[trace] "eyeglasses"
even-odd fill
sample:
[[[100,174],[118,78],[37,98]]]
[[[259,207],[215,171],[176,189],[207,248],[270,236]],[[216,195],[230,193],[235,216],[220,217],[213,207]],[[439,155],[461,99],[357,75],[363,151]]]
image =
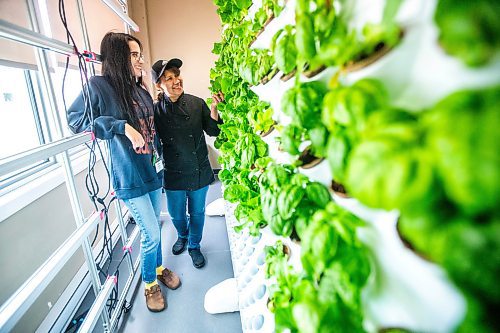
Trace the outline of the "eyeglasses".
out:
[[[143,54],[139,52],[131,52],[130,54],[133,59],[137,61],[137,60],[141,60],[144,61],[144,54]]]

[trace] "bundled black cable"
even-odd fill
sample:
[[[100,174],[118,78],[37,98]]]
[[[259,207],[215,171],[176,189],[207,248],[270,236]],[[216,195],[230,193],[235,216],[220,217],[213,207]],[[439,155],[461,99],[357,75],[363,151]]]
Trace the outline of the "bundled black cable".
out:
[[[89,150],[88,170],[85,180],[86,187],[88,195],[92,202],[96,211],[100,212],[103,222],[103,240],[102,247],[95,259],[95,263],[101,277],[108,278],[113,255],[112,233],[109,221],[109,207],[116,198],[114,194],[106,205],[106,200],[111,192],[111,186],[110,173],[101,146],[96,138],[89,144],[85,144]],[[80,52],[72,35],[68,27],[66,16],[64,0],[59,0],[59,15],[66,32],[67,42],[73,46],[75,54],[78,58],[78,65],[85,105],[84,120],[89,122],[90,126],[90,131],[94,132],[94,114],[91,107],[89,88],[89,79],[86,64],[86,60],[88,54]],[[97,151],[108,176],[106,190],[103,196],[99,196],[100,188],[95,173],[95,169],[98,159]],[[118,282],[119,268],[126,255],[131,253],[125,252],[114,273],[117,282],[107,302],[109,317],[116,307],[118,300]],[[87,310],[72,321],[68,327],[66,332],[77,331],[84,319],[88,311]],[[65,85],[69,64],[69,56],[66,60],[62,84],[62,98],[65,110],[67,110],[66,100],[64,95]],[[124,311],[130,310],[130,305],[125,301],[119,314],[119,318]],[[99,233],[99,224],[91,244],[93,248]],[[104,260],[106,252],[108,258]]]
[[[113,197],[106,206],[105,202],[98,198],[98,202],[104,206],[103,210],[101,211],[101,215],[104,219],[104,225],[103,246],[98,254],[95,259],[100,274],[106,278],[109,274],[109,267],[112,261],[113,251],[112,236],[112,232],[110,227],[108,210],[110,205],[117,197]],[[104,257],[105,251],[108,255],[107,259],[104,262]],[[103,267],[107,264],[106,268]]]

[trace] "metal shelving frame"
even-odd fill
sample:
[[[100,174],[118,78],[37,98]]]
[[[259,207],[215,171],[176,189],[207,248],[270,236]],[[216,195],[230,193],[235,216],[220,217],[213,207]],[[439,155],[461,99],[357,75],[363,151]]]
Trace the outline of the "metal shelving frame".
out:
[[[117,302],[114,310],[109,317],[106,310],[106,303],[117,281],[116,276],[110,276],[102,285],[100,280],[88,235],[98,226],[101,219],[100,215],[97,211],[89,219],[85,219],[76,188],[75,181],[68,150],[81,144],[95,139],[92,133],[82,133],[64,139],[63,130],[63,125],[57,105],[56,98],[49,71],[49,65],[46,52],[56,52],[69,56],[74,54],[73,46],[40,34],[38,19],[36,15],[35,0],[26,0],[31,21],[32,31],[0,19],[0,37],[36,47],[37,55],[37,62],[43,81],[44,92],[49,106],[52,110],[51,114],[55,125],[55,134],[60,139],[36,148],[0,160],[0,176],[30,165],[35,162],[55,156],[63,169],[74,218],[77,228],[70,236],[25,282],[0,308],[0,331],[10,331],[22,317],[79,247],[83,250],[92,285],[96,298],[81,327],[79,332],[91,332],[101,317],[104,332],[113,332],[118,322],[125,298],[131,286],[139,265],[139,257],[134,264],[129,249],[139,233],[137,225],[128,238],[121,206],[117,199],[115,205],[119,224],[120,234],[124,246],[124,253],[128,254],[126,259],[130,274]],[[131,26],[136,32],[139,28],[126,13],[127,9],[126,2],[120,0],[121,8],[112,0],[101,0],[107,5],[124,21],[126,32]],[[78,11],[86,50],[90,47],[81,0],[77,0]],[[94,73],[93,65],[89,64],[91,73]]]

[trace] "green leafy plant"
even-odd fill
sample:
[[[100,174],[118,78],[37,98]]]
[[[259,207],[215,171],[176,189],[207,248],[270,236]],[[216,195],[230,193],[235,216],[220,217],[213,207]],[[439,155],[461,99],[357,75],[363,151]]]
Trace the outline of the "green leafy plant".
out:
[[[415,203],[424,210],[431,203],[434,198],[435,173],[430,152],[423,143],[425,135],[425,131],[419,123],[417,118],[403,111],[397,110],[388,110],[374,114],[368,121],[364,137],[351,153],[346,170],[346,185],[348,192],[368,206],[390,210],[395,209],[414,209]],[[394,117],[396,113],[401,113],[401,117]],[[369,121],[372,120],[376,125],[372,126]]]
[[[367,118],[377,110],[385,108],[388,104],[388,95],[383,85],[379,81],[372,79],[363,79],[350,86],[337,86],[330,90],[326,95],[323,102],[322,121],[330,133],[327,150],[327,157],[335,180],[341,183],[345,181],[345,171],[351,151],[359,142],[362,134],[366,128]]]
[[[266,277],[271,278],[276,282],[269,285],[269,298],[268,307],[270,311],[274,313],[275,319],[275,328],[277,332],[282,332],[288,329],[296,329],[297,325],[293,316],[292,311],[295,287],[299,280],[299,276],[294,272],[292,267],[287,263],[287,259],[283,249],[283,245],[280,240],[273,246],[265,246],[266,260]]]
[[[279,165],[271,163],[267,165],[260,178],[260,185],[261,201],[264,219],[268,222],[271,229],[276,235],[289,236],[293,234],[295,238],[300,238],[301,234],[308,222],[308,218],[317,210],[325,207],[332,198],[324,185],[316,182],[312,182],[305,176],[296,172],[295,168],[289,165]]]
[[[403,0],[386,0],[382,20],[380,23],[368,23],[362,28],[361,33],[362,37],[361,38],[363,46],[357,60],[365,58],[377,51],[383,48],[389,49],[395,46],[400,41],[402,32],[400,27],[395,21],[395,17]]]
[[[457,332],[468,332],[473,327],[476,332],[494,332],[493,327],[498,327],[500,323],[494,314],[500,303],[500,294],[496,287],[498,274],[500,274],[500,222],[498,211],[499,204],[498,173],[500,169],[500,161],[497,156],[500,139],[494,125],[500,120],[497,110],[500,88],[494,87],[480,90],[469,90],[456,92],[445,98],[421,116],[428,132],[425,142],[431,158],[428,163],[434,167],[437,180],[431,205],[426,206],[419,202],[420,209],[403,209],[399,225],[400,232],[420,254],[444,267],[452,279],[461,289],[466,297],[468,304],[467,316]]]
[[[252,5],[252,0],[228,0],[230,1],[222,0],[214,0],[214,4],[218,7],[217,12],[221,19],[222,23],[227,23],[238,22],[242,20],[246,14],[248,8]]]
[[[362,286],[366,280],[369,270],[369,265],[365,252],[361,257],[357,257],[362,251],[357,250],[364,248],[357,238],[356,233],[357,228],[364,225],[364,222],[347,211],[337,205],[333,202],[329,202],[323,210],[319,210],[313,215],[312,220],[303,233],[302,242],[302,263],[306,272],[316,280],[320,280],[326,269],[328,268],[345,254],[350,258],[342,258],[347,262],[354,260],[348,266],[352,270],[350,279],[354,281],[359,277],[359,282]],[[348,248],[351,253],[344,253]]]
[[[261,135],[269,131],[272,126],[274,126],[275,122],[272,117],[273,115],[273,109],[266,103],[261,102],[253,105],[255,106],[251,108],[248,113],[248,120],[252,127],[255,132]]]
[[[298,62],[302,64],[307,63],[311,72],[324,66],[329,67],[333,66],[340,67],[365,59],[384,46],[390,48],[396,45],[401,37],[401,30],[395,22],[394,18],[398,10],[401,0],[390,0],[386,2],[383,20],[378,23],[367,23],[359,32],[348,26],[352,16],[352,2],[342,1],[338,3],[326,0],[298,0],[296,10],[296,36],[295,40],[298,53]]]
[[[435,13],[434,19],[439,28],[439,43],[446,52],[461,59],[467,66],[476,67],[487,64],[500,50],[500,19],[500,6],[497,0],[479,0],[472,2],[465,0],[439,0]]]
[[[302,139],[306,140],[311,139],[312,143],[313,153],[318,157],[324,156],[324,149],[326,141],[327,132],[322,129],[323,125],[317,121],[321,114],[322,102],[327,90],[324,84],[318,81],[312,81],[304,83],[297,83],[295,86],[284,93],[281,104],[283,112],[291,118],[291,128],[285,131],[285,135],[281,140],[288,152],[295,153],[298,149],[298,144],[291,144],[290,140]]]
[[[271,52],[273,53],[275,62],[279,70],[286,74],[293,72],[296,68],[297,64],[297,49],[295,43],[295,30],[293,26],[288,25],[284,28],[279,30],[274,36],[271,45]]]
[[[220,151],[219,161],[223,167],[218,176],[225,186],[224,199],[237,204],[234,214],[241,224],[234,229],[238,230],[249,228],[251,233],[255,235],[259,233],[260,228],[266,225],[266,221],[262,217],[259,188],[255,180],[251,175],[250,169],[258,158],[267,154],[267,145],[257,136],[253,134],[253,130],[247,115],[248,109],[252,110],[256,118],[264,108],[269,107],[267,103],[260,102],[255,94],[248,89],[248,85],[239,76],[236,64],[229,66],[234,58],[232,54],[242,54],[239,50],[246,49],[252,37],[252,32],[248,32],[249,22],[238,22],[238,26],[233,29],[228,29],[223,32],[223,40],[219,43],[215,43],[213,52],[220,55],[216,63],[216,69],[211,69],[211,91],[223,91],[226,98],[226,103],[219,103],[218,108],[224,121],[221,126],[221,132],[216,141],[215,145]]]
[[[416,250],[427,258],[445,268],[451,278],[462,291],[466,297],[468,305],[467,315],[457,331],[462,332],[470,332],[472,327],[474,332],[495,332],[500,323],[496,311],[500,304],[500,293],[497,287],[500,270],[500,218],[496,216],[484,216],[472,218],[464,215],[445,201],[434,207],[434,211],[416,216],[403,214],[399,222],[400,231]]]
[[[370,272],[370,265],[366,251],[356,237],[356,228],[363,225],[362,221],[330,202],[313,215],[311,223],[305,228],[302,243],[302,252],[301,259],[305,270],[297,274],[287,262],[280,241],[273,247],[266,247],[266,268],[267,276],[275,279],[275,283],[270,286],[270,309],[275,313],[276,331],[281,332],[287,331],[308,332],[364,332],[363,325],[363,312],[361,304],[361,291]]]
[[[341,208],[331,201],[324,209],[319,211],[314,214],[311,222],[305,231],[302,240],[302,255],[301,260],[305,271],[312,280],[318,282],[317,295],[313,301],[306,306],[307,312],[311,311],[313,307],[319,307],[323,310],[315,316],[319,317],[316,324],[304,331],[311,332],[327,332],[334,324],[338,332],[364,332],[363,324],[363,311],[361,301],[361,291],[365,284],[370,273],[370,264],[367,251],[357,238],[356,229],[364,224],[363,222],[350,213]],[[320,303],[320,306],[313,304]],[[299,323],[299,318],[295,319]]]
[[[459,91],[438,102],[424,119],[429,130],[427,142],[428,148],[431,152],[436,165],[439,178],[442,183],[447,197],[451,200],[466,213],[470,215],[476,215],[497,210],[500,204],[500,160],[499,156],[500,146],[500,134],[496,124],[500,123],[500,114],[498,110],[500,103],[500,86],[479,90]]]
[[[305,132],[303,128],[292,124],[284,127],[280,127],[280,135],[278,139],[280,147],[280,149],[293,155],[297,155],[300,153],[299,148],[300,144],[303,140],[303,136]]]
[[[247,82],[251,85],[256,85],[260,83],[264,83],[271,79],[276,74],[278,70],[274,65],[273,57],[269,50],[265,49],[247,49],[239,64],[239,74],[243,80]]]
[[[266,25],[268,23],[275,17],[279,16],[285,5],[286,1],[284,0],[262,0],[262,6],[256,11],[255,16],[253,20],[253,25],[252,27],[254,32],[260,32]]]
[[[246,18],[249,1],[216,1],[224,27],[221,40],[212,51],[219,56],[210,74],[212,92],[223,91],[227,102],[217,105],[224,123],[216,143],[221,153],[220,161],[223,168],[218,175],[225,187],[224,197],[237,205],[235,214],[240,223],[237,229],[248,228],[253,235],[268,223],[273,233],[302,241],[302,271],[296,272],[287,263],[279,247],[268,259],[274,262],[267,271],[272,282],[269,306],[275,316],[277,332],[362,332],[363,312],[359,296],[370,272],[367,250],[357,241],[356,230],[363,223],[334,205],[326,188],[297,172],[294,166],[274,164],[268,155],[267,145],[254,133],[265,130],[272,121],[271,111],[248,87],[262,82],[278,70],[285,72],[297,68],[297,83],[306,67],[311,71],[326,66],[343,67],[366,58],[379,50],[396,46],[403,35],[394,18],[402,0],[387,0],[381,23],[366,25],[357,31],[349,25],[351,1],[297,0],[296,24],[275,35],[272,50],[249,50],[249,45],[271,13],[264,8],[252,22]],[[441,265],[466,296],[468,304],[467,317],[458,332],[492,332],[499,326],[496,314],[499,304],[497,281],[500,266],[498,196],[498,150],[498,88],[452,95],[420,116],[390,107],[384,89],[374,80],[361,80],[351,87],[334,87],[328,92],[321,83],[299,83],[283,96],[282,106],[292,123],[281,131],[280,146],[294,155],[299,154],[299,147],[304,140],[310,140],[315,154],[328,157],[335,175],[344,180],[350,194],[371,207],[400,210],[402,216],[400,222],[401,233],[427,258]],[[473,66],[485,64],[498,52],[497,23],[498,6],[491,7],[492,1],[482,0],[473,5],[441,0],[436,11],[436,21],[440,29],[440,42],[449,54],[455,54]]]

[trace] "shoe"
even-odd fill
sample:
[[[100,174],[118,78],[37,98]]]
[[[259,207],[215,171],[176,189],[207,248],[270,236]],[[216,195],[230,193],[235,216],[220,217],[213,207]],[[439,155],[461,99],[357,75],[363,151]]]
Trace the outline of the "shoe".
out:
[[[188,249],[189,255],[191,256],[193,264],[195,268],[200,268],[204,266],[205,264],[205,259],[203,255],[200,250],[200,249],[196,248],[198,249]]]
[[[177,241],[174,244],[172,248],[172,251],[174,255],[178,255],[184,251],[186,249],[187,239],[182,238],[178,237]]]
[[[159,312],[163,311],[166,307],[167,305],[162,293],[160,286],[156,284],[150,288],[145,290],[146,304],[148,309],[153,312]]]
[[[174,290],[178,288],[181,284],[181,283],[180,279],[178,275],[172,271],[166,268],[163,270],[161,275],[157,275],[157,279],[170,289]]]

